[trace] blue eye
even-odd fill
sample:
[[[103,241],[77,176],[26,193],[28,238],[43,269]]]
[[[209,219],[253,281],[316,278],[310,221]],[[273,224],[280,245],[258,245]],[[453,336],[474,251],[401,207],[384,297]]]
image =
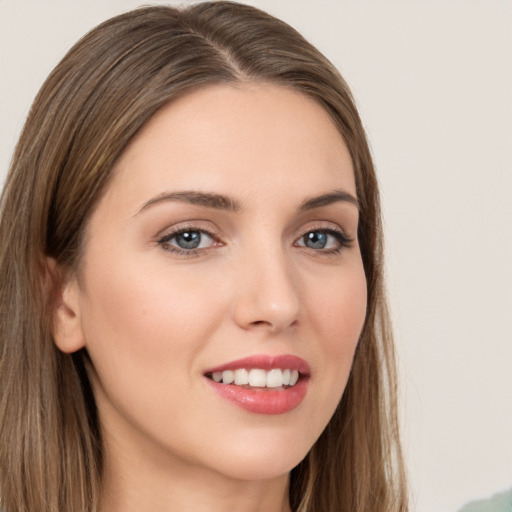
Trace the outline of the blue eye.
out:
[[[212,246],[215,242],[212,236],[203,230],[197,229],[182,229],[182,230],[168,234],[161,238],[158,242],[167,250],[174,252],[181,252],[185,253],[200,249],[204,249]]]
[[[301,236],[296,243],[299,246],[319,251],[330,252],[338,252],[340,249],[349,245],[351,241],[344,233],[331,229],[319,229],[310,231]]]
[[[310,232],[303,236],[304,244],[307,247],[314,249],[324,249],[328,242],[328,236],[326,233],[317,231],[318,232]]]
[[[187,231],[182,233],[181,233],[174,236],[175,241],[178,246],[183,249],[195,249],[199,247],[201,243],[201,239],[202,237],[200,232],[196,231]]]

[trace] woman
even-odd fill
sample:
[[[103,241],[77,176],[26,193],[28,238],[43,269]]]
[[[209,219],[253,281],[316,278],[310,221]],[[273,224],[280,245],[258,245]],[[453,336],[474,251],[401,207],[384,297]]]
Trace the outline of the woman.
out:
[[[289,26],[252,7],[222,1],[178,9],[151,6],[110,19],[84,37],[52,72],[36,99],[19,142],[3,194],[0,230],[3,241],[0,262],[2,272],[0,452],[2,503],[6,511],[255,510],[278,511],[407,510],[396,416],[394,360],[382,282],[382,247],[377,184],[363,129],[346,84],[328,61]]]

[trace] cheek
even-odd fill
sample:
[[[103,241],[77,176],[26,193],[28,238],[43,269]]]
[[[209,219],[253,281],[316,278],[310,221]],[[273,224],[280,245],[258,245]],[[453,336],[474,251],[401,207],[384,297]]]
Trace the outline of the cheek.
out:
[[[366,314],[367,297],[366,280],[362,264],[353,266],[349,271],[344,272],[338,279],[334,279],[325,287],[322,293],[316,294],[314,298],[315,321],[315,328],[319,332],[328,352],[334,357],[338,352],[342,357],[346,350],[350,352],[354,350],[363,326]]]
[[[162,338],[180,340],[172,335],[172,331],[189,333],[198,327],[198,320],[205,317],[210,309],[204,299],[204,284],[195,282],[193,273],[182,274],[175,272],[171,276],[165,267],[139,267],[131,270],[129,262],[123,262],[121,267],[111,271],[108,267],[95,269],[89,273],[88,301],[85,309],[95,315],[100,322],[112,330],[114,334],[127,332],[131,335],[127,338],[135,338],[137,333],[143,336],[147,344]],[[182,329],[187,325],[187,330]]]
[[[205,274],[186,272],[170,272],[167,265],[139,265],[135,273],[126,258],[115,270],[97,266],[88,276],[88,291],[85,306],[84,334],[93,366],[92,378],[96,399],[105,428],[115,432],[123,432],[126,425],[136,426],[138,430],[152,433],[156,438],[171,442],[174,436],[179,438],[191,426],[181,424],[175,416],[177,410],[182,411],[183,421],[195,418],[194,424],[204,425],[205,419],[200,416],[205,407],[199,403],[201,379],[198,379],[198,357],[207,345],[221,318],[222,305],[220,301],[212,302],[205,290]],[[174,426],[170,430],[170,417]]]
[[[325,391],[322,401],[322,409],[330,415],[334,410],[342,396],[350,373],[354,355],[366,316],[367,295],[366,290],[366,281],[362,264],[352,266],[350,271],[341,273],[338,279],[333,279],[324,289],[322,293],[314,295],[311,308],[313,319],[312,326],[322,350],[318,370],[318,379]]]
[[[221,306],[210,302],[204,291],[204,279],[201,283],[190,273],[186,274],[174,273],[171,277],[166,266],[148,266],[134,270],[126,260],[115,269],[98,266],[89,273],[87,298],[83,308],[85,312],[83,326],[87,347],[100,378],[110,380],[115,376],[123,381],[121,385],[132,385],[136,376],[150,382],[160,375],[168,382],[171,367],[177,372],[192,372],[195,355],[207,344],[210,333],[215,330],[219,315],[216,310]],[[182,374],[183,386],[187,376]]]

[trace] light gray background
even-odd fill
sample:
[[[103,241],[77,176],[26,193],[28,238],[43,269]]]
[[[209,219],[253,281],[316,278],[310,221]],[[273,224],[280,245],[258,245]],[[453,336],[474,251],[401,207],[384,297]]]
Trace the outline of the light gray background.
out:
[[[512,179],[512,2],[505,0],[324,0],[256,0],[250,1],[294,25],[337,65],[352,88],[370,137],[382,187],[387,238],[388,280],[400,359],[404,437],[415,507],[418,512],[454,512],[464,503],[512,487]],[[13,148],[32,99],[47,74],[70,46],[86,31],[108,17],[142,4],[141,0],[0,0],[0,177],[3,181]]]

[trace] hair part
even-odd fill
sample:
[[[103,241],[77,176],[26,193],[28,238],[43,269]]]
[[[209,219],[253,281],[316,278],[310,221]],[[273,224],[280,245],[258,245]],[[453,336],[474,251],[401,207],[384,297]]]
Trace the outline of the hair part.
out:
[[[78,270],[86,223],[111,179],[113,166],[132,139],[160,108],[193,89],[219,83],[263,82],[287,86],[317,101],[328,111],[351,153],[360,208],[359,239],[368,288],[367,315],[345,392],[334,416],[304,461],[292,470],[290,480],[290,505],[296,512],[332,512],[342,510],[365,512],[407,511],[407,500],[404,471],[398,433],[395,365],[391,332],[384,294],[382,260],[382,233],[377,182],[364,130],[347,85],[329,61],[290,26],[253,7],[227,2],[195,4],[182,10],[165,6],[145,7],[110,19],[88,33],[65,56],[45,82],[33,104],[17,146],[1,200],[0,294],[0,487],[6,512],[93,512],[97,509],[102,469],[101,433],[93,396],[86,371],[86,351],[63,355],[52,340],[50,320],[53,303],[45,258],[52,257],[62,269]]]

